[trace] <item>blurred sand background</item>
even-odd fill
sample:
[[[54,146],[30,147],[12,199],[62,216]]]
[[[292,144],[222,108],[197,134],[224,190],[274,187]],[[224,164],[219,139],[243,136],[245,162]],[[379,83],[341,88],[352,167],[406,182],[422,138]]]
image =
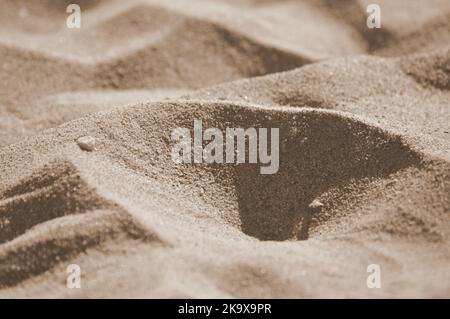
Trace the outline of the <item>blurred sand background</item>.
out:
[[[390,297],[450,298],[450,0],[380,0],[382,29],[369,29],[366,25],[367,0],[161,0],[78,0],[82,13],[81,29],[66,28],[66,8],[73,0],[0,0],[0,294],[1,298],[20,297],[267,298],[348,297],[367,298]],[[274,175],[259,175],[259,165],[177,165],[171,159],[170,132],[177,127],[192,127],[193,119],[202,119],[205,127],[280,127],[280,171]],[[67,265],[78,264],[82,271],[82,289],[66,288]],[[367,289],[368,264],[381,265],[382,289]],[[96,144],[93,151],[83,150],[76,141],[88,137]]]

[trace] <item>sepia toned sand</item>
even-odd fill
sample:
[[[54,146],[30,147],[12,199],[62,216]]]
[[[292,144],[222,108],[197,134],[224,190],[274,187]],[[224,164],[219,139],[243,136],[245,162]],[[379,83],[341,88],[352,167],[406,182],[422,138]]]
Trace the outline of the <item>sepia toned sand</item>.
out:
[[[382,29],[366,28],[366,0],[188,0],[77,0],[82,9],[82,29],[65,28],[67,1],[0,0],[0,298],[32,297],[45,298],[125,297],[130,298],[450,298],[450,0],[378,0],[382,10]],[[176,164],[171,159],[171,131],[178,127],[192,128],[194,119],[202,119],[204,127],[280,128],[280,169],[275,175],[260,175],[260,165]],[[66,288],[67,268],[71,263],[81,266],[82,289]],[[368,264],[380,264],[382,288],[370,290],[366,284]]]

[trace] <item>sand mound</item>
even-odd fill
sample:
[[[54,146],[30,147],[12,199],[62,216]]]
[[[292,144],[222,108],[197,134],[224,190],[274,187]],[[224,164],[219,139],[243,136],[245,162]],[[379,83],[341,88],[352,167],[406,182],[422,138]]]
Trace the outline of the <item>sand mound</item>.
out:
[[[406,60],[402,65],[406,73],[411,76],[417,81],[426,87],[430,86],[430,85],[441,90],[450,90],[450,47],[433,54],[426,54],[418,55]]]
[[[447,189],[448,163],[424,164],[421,155],[413,151],[397,137],[352,117],[340,113],[307,109],[279,109],[248,105],[223,103],[180,103],[148,104],[97,115],[72,122],[26,142],[4,149],[0,161],[5,170],[5,178],[0,187],[3,191],[5,217],[11,221],[6,228],[4,241],[25,233],[1,248],[12,265],[25,256],[17,251],[22,241],[49,251],[49,261],[26,267],[13,273],[10,267],[5,267],[0,276],[3,285],[17,284],[27,274],[36,274],[57,264],[52,254],[64,256],[64,260],[94,246],[113,229],[120,233],[135,233],[132,226],[120,227],[100,213],[86,213],[86,219],[78,213],[90,210],[117,211],[117,207],[105,198],[111,198],[143,225],[148,228],[148,218],[159,220],[159,227],[152,226],[148,231],[166,234],[171,242],[182,248],[194,241],[199,244],[205,234],[197,234],[182,227],[184,220],[201,219],[194,228],[221,229],[216,235],[219,242],[227,239],[251,246],[255,238],[262,240],[308,239],[310,233],[319,234],[331,224],[362,218],[348,214],[337,214],[341,209],[360,202],[377,207],[379,214],[388,214],[375,195],[388,183],[397,179],[397,208],[410,203],[407,194],[418,192],[425,186],[439,189],[433,196],[443,196],[440,200],[441,214],[436,210],[432,221],[420,214],[405,215],[402,208],[385,221],[368,218],[367,224],[358,222],[356,228],[348,227],[353,224],[347,221],[344,234],[386,227],[386,235],[392,227],[399,227],[407,238],[421,238],[423,232],[416,233],[417,227],[429,227],[433,241],[446,242],[448,233],[432,225],[444,217],[449,204],[442,200]],[[170,161],[170,131],[176,127],[192,127],[192,120],[202,118],[205,127],[245,127],[250,123],[257,127],[280,126],[280,154],[281,162],[279,175],[260,175],[258,165],[194,165],[178,166]],[[69,225],[87,222],[99,214],[105,221],[75,236],[87,236],[89,245],[76,245],[72,237],[66,238],[65,232],[54,232],[52,226],[58,219],[71,214],[78,214],[68,219]],[[39,160],[33,167],[62,156],[78,163],[77,170],[68,162],[55,162],[40,170],[31,167],[23,168],[29,156],[38,156]],[[91,154],[79,149],[75,142],[77,137],[88,134],[97,140],[96,149]],[[170,207],[174,201],[181,204],[176,211],[170,210],[162,216],[156,212],[148,215],[156,201],[162,207]],[[367,196],[354,198],[347,188],[354,189],[355,185],[369,190]],[[425,175],[424,185],[416,185],[412,188],[404,187],[418,174]],[[31,171],[35,173],[17,183],[16,171]],[[425,208],[434,197],[424,196],[417,201]],[[50,226],[36,229],[30,227],[52,219]],[[129,193],[140,199],[138,206],[129,202]],[[397,223],[411,220],[418,223],[406,228]],[[54,239],[59,245],[49,248],[49,238]],[[33,215],[33,211],[41,211],[45,208],[47,215]],[[134,183],[125,182],[131,173]],[[327,232],[329,236],[341,236],[340,233]],[[393,236],[397,237],[401,233],[392,229]],[[338,200],[340,194],[347,194],[347,198]],[[390,177],[394,173],[399,174],[400,178]],[[192,236],[186,241],[186,231]],[[12,206],[25,208],[12,210]],[[33,145],[40,145],[38,152]],[[74,187],[76,191],[66,192]],[[167,233],[169,225],[173,230]]]
[[[103,63],[98,66],[97,77],[100,82],[105,81],[107,87],[124,88],[133,88],[152,87],[157,83],[158,87],[198,87],[239,78],[264,74],[291,69],[307,63],[308,59],[259,44],[246,37],[217,26],[213,24],[191,19],[177,23],[177,27],[169,32],[156,46],[151,45],[128,54],[107,63]]]
[[[398,59],[361,56],[336,59],[310,65],[287,72],[233,82],[200,90],[186,96],[188,98],[227,99],[245,101],[260,101],[273,104],[299,106],[319,106],[325,108],[335,105],[360,100],[370,94],[383,95],[389,95],[401,90],[406,91],[421,91],[414,83],[412,78],[421,84],[431,84],[437,88],[446,90],[448,82],[448,68],[450,49],[446,48],[426,54],[419,54],[409,57],[403,57]],[[255,90],[259,86],[272,87],[266,90]],[[355,83],[368,82],[363,86],[355,86]],[[317,98],[312,98],[313,93]]]

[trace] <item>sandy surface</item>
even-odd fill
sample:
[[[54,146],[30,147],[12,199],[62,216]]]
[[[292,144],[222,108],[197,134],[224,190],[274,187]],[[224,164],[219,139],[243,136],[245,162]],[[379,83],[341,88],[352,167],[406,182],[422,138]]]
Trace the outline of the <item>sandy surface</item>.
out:
[[[82,29],[66,29],[66,6],[74,1],[50,1],[0,0],[0,297],[97,297],[206,298],[403,297],[450,298],[450,0],[381,0],[382,28],[371,30],[365,26],[367,0],[342,1],[322,0],[288,1],[264,0],[78,1],[82,9]],[[171,131],[178,127],[192,127],[194,119],[202,119],[205,127],[276,127],[280,129],[280,169],[275,175],[261,175],[258,164],[177,164],[171,160]],[[82,289],[66,288],[67,268],[71,263],[81,266]],[[382,287],[370,290],[366,284],[369,264],[380,264]]]

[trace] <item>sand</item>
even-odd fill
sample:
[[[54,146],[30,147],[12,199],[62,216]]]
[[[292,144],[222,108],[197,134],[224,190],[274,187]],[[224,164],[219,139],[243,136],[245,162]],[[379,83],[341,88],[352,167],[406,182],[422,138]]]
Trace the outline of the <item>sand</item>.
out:
[[[450,2],[446,0],[421,1],[381,0],[382,29],[372,30],[365,27],[367,1],[189,0],[78,1],[82,9],[82,29],[65,28],[67,1],[32,1],[2,0],[0,6],[0,298],[82,298],[91,297],[186,298],[450,298]],[[280,128],[280,168],[275,175],[261,175],[259,164],[178,164],[171,160],[171,131],[178,127],[192,128],[195,119],[202,119],[204,127]],[[66,288],[67,267],[72,264],[81,266],[81,289]],[[369,289],[367,267],[373,263],[381,266],[381,288]]]

